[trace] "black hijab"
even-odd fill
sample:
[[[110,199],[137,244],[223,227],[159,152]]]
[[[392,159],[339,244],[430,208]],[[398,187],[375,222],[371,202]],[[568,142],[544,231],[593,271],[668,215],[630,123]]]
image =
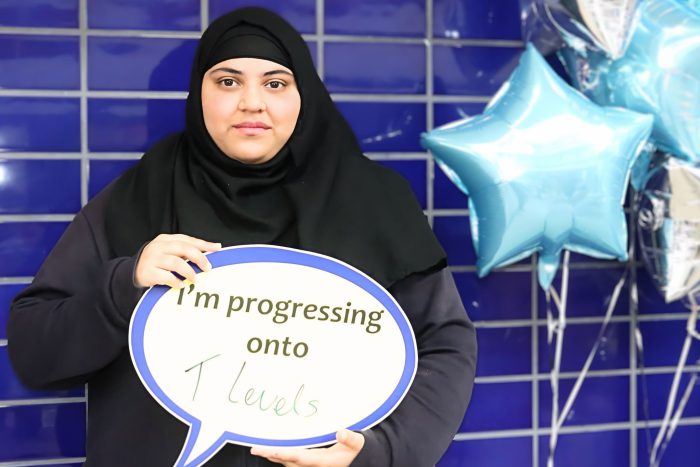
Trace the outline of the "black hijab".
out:
[[[186,110],[186,130],[163,140],[152,147],[137,164],[115,182],[108,202],[107,223],[108,238],[115,256],[132,256],[145,243],[161,233],[183,233],[227,246],[255,243],[283,245],[325,254],[347,262],[371,276],[386,287],[411,274],[445,266],[445,254],[431,230],[408,184],[396,173],[369,160],[364,156],[350,127],[336,108],[317,74],[307,46],[297,31],[279,16],[260,8],[243,8],[222,16],[211,24],[201,38],[193,64]],[[227,157],[216,145],[205,128],[201,103],[202,77],[209,68],[220,61],[242,55],[254,56],[282,63],[293,71],[301,100],[301,111],[291,138],[278,154],[264,164],[248,165]]]

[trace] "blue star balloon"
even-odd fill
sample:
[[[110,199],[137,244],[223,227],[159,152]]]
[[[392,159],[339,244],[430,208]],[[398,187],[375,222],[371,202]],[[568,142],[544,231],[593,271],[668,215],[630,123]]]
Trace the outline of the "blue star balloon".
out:
[[[648,0],[640,3],[637,20],[628,48],[621,58],[613,60],[593,51],[583,54],[567,48],[561,54],[575,86],[600,105],[620,106],[633,110],[654,115],[654,127],[652,137],[656,145],[663,150],[690,161],[700,160],[700,63],[700,11],[692,8],[686,2],[677,0]]]
[[[700,12],[700,0],[682,0],[683,2],[684,3],[688,5],[691,8],[695,10]]]
[[[538,270],[541,287],[548,289],[558,268],[560,254],[564,248],[598,258],[626,260],[627,230],[622,204],[631,167],[651,131],[652,117],[623,109],[600,107],[566,84],[549,66],[533,46],[529,44],[516,69],[481,115],[455,122],[422,135],[422,145],[431,151],[449,178],[470,196],[470,214],[479,275],[483,277],[493,268],[513,263],[535,252],[540,252]]]

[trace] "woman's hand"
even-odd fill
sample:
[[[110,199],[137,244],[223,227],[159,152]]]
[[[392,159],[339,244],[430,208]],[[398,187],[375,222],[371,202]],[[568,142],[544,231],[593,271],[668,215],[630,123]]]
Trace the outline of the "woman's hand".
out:
[[[211,265],[205,256],[203,252],[212,252],[221,249],[221,244],[209,242],[182,234],[161,234],[145,246],[140,256],[135,270],[134,279],[137,286],[142,287],[149,287],[155,285],[166,285],[176,288],[183,288],[183,282],[172,273],[176,273],[193,283],[195,279],[195,271],[186,261],[190,261],[197,265],[203,272],[211,269]]]
[[[251,450],[251,454],[267,458],[270,462],[276,462],[282,464],[287,467],[348,467],[361,450],[365,441],[363,434],[353,432],[348,430],[341,430],[336,433],[337,444],[328,448],[306,449],[279,448],[253,447]]]

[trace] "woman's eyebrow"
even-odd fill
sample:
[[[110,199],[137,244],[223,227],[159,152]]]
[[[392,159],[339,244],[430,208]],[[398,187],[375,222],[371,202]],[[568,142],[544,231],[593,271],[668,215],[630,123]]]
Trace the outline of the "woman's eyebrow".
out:
[[[226,67],[222,67],[214,70],[210,73],[224,72],[236,75],[242,75],[243,73],[242,71],[231,68]],[[293,74],[285,70],[277,69],[279,70],[273,70],[263,73],[263,76],[268,76],[278,74],[283,74],[288,75],[293,77]]]
[[[241,71],[234,69],[226,67],[222,67],[214,70],[213,69],[211,73],[222,72],[226,72],[232,74],[240,75],[243,74]]]
[[[285,70],[277,69],[279,70],[275,70],[269,71],[264,73],[263,76],[268,76],[276,74],[283,74],[288,75],[293,77],[293,74]]]

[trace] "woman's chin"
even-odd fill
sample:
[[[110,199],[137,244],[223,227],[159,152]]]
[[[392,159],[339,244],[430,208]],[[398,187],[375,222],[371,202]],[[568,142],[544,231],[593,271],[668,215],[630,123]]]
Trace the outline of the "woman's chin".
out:
[[[233,150],[222,151],[230,158],[245,164],[249,164],[253,165],[257,164],[261,164],[270,160],[277,152],[265,151],[259,148],[246,148],[246,150],[240,150],[232,151]]]

